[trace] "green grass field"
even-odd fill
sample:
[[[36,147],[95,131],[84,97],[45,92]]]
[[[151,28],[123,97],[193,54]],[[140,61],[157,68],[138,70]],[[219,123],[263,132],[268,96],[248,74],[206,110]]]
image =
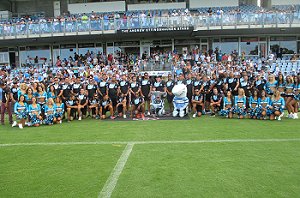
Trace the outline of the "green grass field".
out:
[[[150,121],[102,121],[89,119],[48,127],[30,128],[26,127],[22,130],[5,125],[0,127],[0,197],[120,197],[128,198],[137,197],[264,197],[299,197],[300,193],[300,121],[287,119],[280,121],[266,121],[213,118],[205,116],[201,118],[188,120]]]

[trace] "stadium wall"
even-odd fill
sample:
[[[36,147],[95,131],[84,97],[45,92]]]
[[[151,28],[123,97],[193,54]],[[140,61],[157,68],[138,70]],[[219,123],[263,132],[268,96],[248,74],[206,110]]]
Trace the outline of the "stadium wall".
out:
[[[46,17],[52,17],[53,15],[53,1],[40,1],[37,0],[33,1],[18,1],[14,3],[16,4],[15,6],[16,10],[13,12],[17,13],[22,14],[41,12],[44,12]]]
[[[68,4],[68,10],[71,14],[86,13],[91,13],[92,11],[97,12],[125,12],[126,10],[126,6],[125,1],[117,1],[115,2],[109,2],[91,3],[84,3]]]
[[[129,11],[140,10],[153,10],[170,9],[184,9],[186,8],[186,4],[185,2],[182,2],[178,3],[161,3],[139,4],[130,4],[128,5],[128,9]]]
[[[212,1],[196,0],[190,0],[189,4],[191,9],[195,8],[208,7],[226,7],[239,6],[239,0],[226,0]]]

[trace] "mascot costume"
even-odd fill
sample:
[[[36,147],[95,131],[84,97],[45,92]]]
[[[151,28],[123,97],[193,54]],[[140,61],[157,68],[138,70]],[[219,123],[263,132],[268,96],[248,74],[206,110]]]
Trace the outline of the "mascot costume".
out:
[[[173,106],[174,106],[173,117],[177,117],[179,114],[179,117],[183,117],[187,115],[188,113],[188,108],[189,100],[187,97],[187,87],[183,84],[178,84],[180,85],[175,85],[172,90],[173,95],[174,93]]]

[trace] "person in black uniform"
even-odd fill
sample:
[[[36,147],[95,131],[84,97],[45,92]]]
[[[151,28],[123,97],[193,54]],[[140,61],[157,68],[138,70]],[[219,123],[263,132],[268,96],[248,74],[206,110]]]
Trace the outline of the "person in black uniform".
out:
[[[176,85],[182,84],[186,85],[186,81],[184,77],[184,74],[182,73],[180,73],[176,82]]]
[[[193,82],[191,73],[190,73],[186,75],[186,82],[187,92],[187,96],[189,100],[189,105],[190,109],[192,108],[192,104],[193,88]]]
[[[5,84],[1,82],[0,85],[0,86],[2,89],[2,98],[0,98],[1,118],[1,124],[4,125],[4,119],[5,113],[6,111],[9,117],[9,123],[11,124],[13,123],[12,112],[13,112],[12,105],[12,101],[9,87]]]
[[[192,98],[192,104],[193,114],[194,119],[197,115],[199,118],[202,114],[204,104],[203,101],[203,95],[201,94],[199,89],[195,89],[194,94]]]
[[[79,77],[77,77],[74,84],[72,86],[72,93],[75,95],[79,93],[81,88],[83,87],[81,81]]]
[[[85,88],[87,91],[87,96],[90,100],[91,99],[93,98],[95,93],[97,93],[97,84],[94,79],[92,75],[87,79],[89,79],[87,84]],[[88,109],[88,116],[90,116],[90,109]]]
[[[65,80],[64,84],[62,84],[61,88],[62,92],[61,90],[60,95],[57,96],[62,97],[64,103],[65,102],[70,97],[72,89],[72,84],[71,86],[69,78],[65,78]],[[54,86],[55,88],[55,85]]]
[[[117,83],[116,77],[117,76],[113,75],[111,81],[108,85],[108,95],[112,103],[113,108],[113,112],[117,111],[116,110],[117,101],[119,92],[120,91],[119,88],[118,81]]]
[[[89,79],[87,86],[86,84],[86,89],[88,93],[88,98],[93,98],[93,97],[97,90],[97,84],[94,79],[93,76],[90,76]]]
[[[243,89],[247,100],[246,101],[246,107],[249,108],[249,99],[251,95],[252,89],[253,84],[248,80],[248,76],[246,75],[243,76],[243,81],[240,82],[240,88],[242,88]]]
[[[166,87],[164,81],[162,81],[161,76],[157,76],[156,79],[156,80],[153,85],[153,91],[166,92]]]
[[[120,93],[124,95],[126,98],[126,102],[127,104],[125,105],[129,107],[129,97],[130,85],[125,74],[124,73],[121,77],[121,79],[119,83],[120,89]]]
[[[76,98],[77,102],[77,104],[78,110],[77,108],[78,116],[78,120],[80,121],[81,119],[86,117],[87,108],[88,102],[88,98],[85,94],[85,90],[82,88]]]
[[[102,99],[105,95],[108,95],[108,88],[107,75],[105,74],[103,74],[102,78],[98,85],[98,92],[100,97],[98,98]]]
[[[78,106],[76,102],[75,96],[73,95],[72,94],[66,102],[65,101],[67,112],[68,122],[70,122],[75,116],[76,112],[78,108]]]
[[[197,74],[196,77],[196,78],[193,82],[193,96],[195,94],[195,90],[200,90],[201,88],[202,83],[201,82],[201,74]]]
[[[135,98],[136,99],[132,100],[132,106],[131,117],[135,116],[136,118],[140,118],[145,119],[144,115],[145,111],[144,106],[144,99],[140,94],[140,92],[136,92],[135,94]],[[134,112],[134,116],[133,114]]]
[[[126,119],[126,108],[127,102],[126,95],[120,92],[118,96],[117,106],[116,107],[118,112],[118,116],[121,117],[123,116],[124,119]]]
[[[62,86],[59,81],[59,78],[55,77],[54,79],[54,83],[53,84],[55,92],[55,96],[57,96],[61,97],[62,95],[63,90],[62,92]]]
[[[18,100],[18,86],[17,81],[13,81],[13,84],[10,90],[10,97],[12,101],[12,110],[14,106],[14,105]]]
[[[138,92],[140,92],[140,85],[138,81],[137,83],[137,78],[136,76],[132,76],[132,81],[130,83],[130,88],[131,98],[130,98],[132,102],[134,99],[135,99],[137,91]]]
[[[235,77],[233,73],[231,72],[229,75],[228,79],[227,77],[227,91],[231,91],[232,95],[234,96],[238,95],[239,80],[236,78]]]
[[[96,119],[99,119],[99,98],[97,93],[94,93],[94,95],[91,99],[89,96],[89,102],[88,107],[89,111],[93,112],[92,113],[92,117]]]
[[[259,92],[262,92],[260,91],[264,90],[264,88],[267,82],[264,78],[263,76],[257,76],[257,78],[255,80],[254,85]]]
[[[213,88],[213,92],[210,98],[210,107],[212,114],[211,112],[211,116],[215,116],[216,112],[219,110],[220,110],[221,105],[222,97],[218,92],[218,90],[215,86],[215,88]]]
[[[145,106],[147,103],[147,110],[148,110],[147,114],[149,117],[150,113],[150,103],[151,97],[152,83],[150,79],[149,78],[149,74],[146,72],[145,71],[143,79],[141,81],[141,94],[144,98],[145,102]],[[145,108],[146,110],[146,107]]]
[[[175,84],[175,81],[173,79],[171,74],[168,74],[168,80],[166,84],[167,99],[168,105],[169,103],[170,112],[173,112],[174,108],[173,106],[173,102],[174,94],[173,95],[172,90]]]
[[[202,115],[203,114],[205,114],[205,111],[209,109],[210,99],[209,95],[210,91],[210,83],[207,78],[207,76],[203,76],[202,81],[202,83],[200,91],[203,96],[204,106]]]
[[[114,114],[114,113],[111,100],[110,99],[108,96],[109,95],[104,95],[103,98],[100,103],[100,113],[101,119],[106,119],[106,114],[109,110],[110,114],[111,119],[115,119]]]

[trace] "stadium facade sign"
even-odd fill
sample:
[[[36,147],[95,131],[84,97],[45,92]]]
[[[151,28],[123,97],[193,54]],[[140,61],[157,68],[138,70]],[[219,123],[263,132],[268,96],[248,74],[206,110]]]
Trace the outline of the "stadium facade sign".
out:
[[[160,27],[158,28],[143,28],[133,29],[119,30],[120,33],[137,33],[154,32],[158,32],[175,31],[188,31],[192,29],[189,27]]]
[[[171,71],[145,71],[147,72],[149,76],[164,76],[162,77],[168,76],[169,73],[170,75]],[[140,72],[141,75],[144,75],[145,72]]]

